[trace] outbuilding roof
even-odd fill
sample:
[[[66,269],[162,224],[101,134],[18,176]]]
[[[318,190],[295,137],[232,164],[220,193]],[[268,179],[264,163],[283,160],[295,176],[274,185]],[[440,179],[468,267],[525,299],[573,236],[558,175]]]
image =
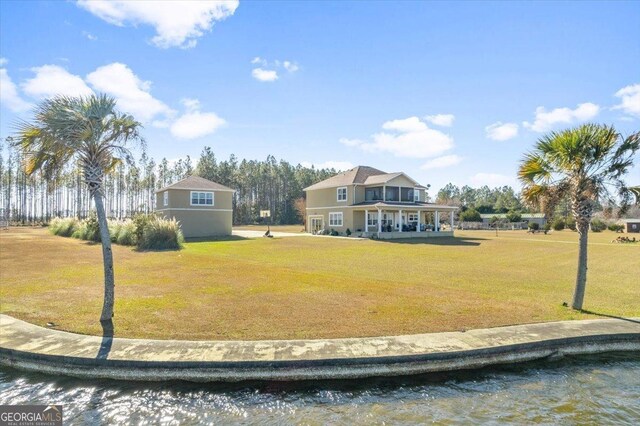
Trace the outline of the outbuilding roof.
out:
[[[187,190],[228,191],[235,192],[235,190],[221,184],[196,176],[190,176],[186,178],[160,189],[155,192],[159,192],[164,191],[170,189],[178,189]]]
[[[520,215],[522,219],[533,219],[537,218],[538,219],[545,218],[545,214],[543,213],[523,213]],[[507,215],[508,214],[499,214],[494,213],[490,214],[482,214],[479,216],[483,219],[490,219],[494,217],[496,217],[499,219],[506,219]]]
[[[331,177],[308,187],[304,189],[305,191],[338,187],[356,184],[363,184],[367,185],[376,184],[383,184],[399,176],[403,175],[417,185],[417,182],[402,172],[388,173],[369,166],[358,166],[351,169]]]

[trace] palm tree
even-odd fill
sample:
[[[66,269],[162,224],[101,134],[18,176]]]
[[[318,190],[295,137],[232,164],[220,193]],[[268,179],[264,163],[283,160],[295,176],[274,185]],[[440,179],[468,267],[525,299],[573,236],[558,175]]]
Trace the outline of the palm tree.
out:
[[[17,138],[13,144],[24,153],[26,173],[30,175],[40,170],[46,180],[55,179],[64,167],[71,162],[77,163],[81,170],[83,178],[95,203],[101,238],[104,268],[104,298],[101,321],[111,321],[113,316],[114,296],[114,281],[113,258],[103,198],[103,179],[105,174],[122,161],[131,162],[131,155],[127,147],[128,142],[143,142],[139,132],[142,125],[131,116],[116,111],[116,100],[105,95],[92,95],[85,97],[72,97],[60,96],[42,101],[35,109],[33,122],[20,122],[17,127]]]
[[[520,165],[518,175],[524,187],[522,195],[526,203],[543,210],[549,218],[559,201],[569,198],[579,237],[579,252],[577,276],[572,305],[572,309],[582,310],[587,276],[587,245],[589,228],[595,203],[603,200],[613,204],[616,200],[621,203],[620,215],[629,208],[631,193],[622,179],[632,165],[634,156],[640,145],[640,131],[625,138],[611,126],[586,124],[579,127],[558,132],[551,132],[538,140],[533,152],[526,154]]]

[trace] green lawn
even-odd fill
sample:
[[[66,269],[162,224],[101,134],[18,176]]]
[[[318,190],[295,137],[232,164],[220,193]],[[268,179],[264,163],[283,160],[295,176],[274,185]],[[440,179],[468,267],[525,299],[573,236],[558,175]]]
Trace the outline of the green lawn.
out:
[[[128,247],[114,246],[116,277],[115,332],[117,336],[171,339],[251,339],[324,338],[415,333],[467,329],[511,324],[598,317],[564,308],[561,302],[571,300],[577,259],[577,234],[569,231],[533,235],[518,231],[491,232],[479,231],[456,232],[456,238],[388,242],[324,237],[299,237],[196,242],[187,243],[182,251],[138,252]],[[101,247],[81,241],[49,235],[44,228],[13,228],[0,232],[0,311],[39,325],[54,322],[62,330],[100,335],[99,316],[103,297]],[[615,233],[590,234],[588,282],[584,308],[600,315],[640,316],[640,244],[612,244]]]

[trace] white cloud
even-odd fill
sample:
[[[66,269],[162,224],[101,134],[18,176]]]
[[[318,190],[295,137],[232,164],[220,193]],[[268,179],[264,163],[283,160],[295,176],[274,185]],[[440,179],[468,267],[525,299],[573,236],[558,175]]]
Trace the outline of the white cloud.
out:
[[[8,62],[8,60],[6,58],[2,57],[0,57],[0,66],[3,66],[7,64]]]
[[[373,135],[371,142],[354,139],[341,138],[340,142],[347,146],[356,147],[367,152],[388,152],[398,157],[423,158],[435,157],[452,148],[454,140],[449,136],[437,130],[431,129],[416,116],[403,119],[387,121],[381,127],[390,132],[381,132]]]
[[[83,31],[82,34],[88,39],[92,41],[96,41],[98,37],[86,31]]]
[[[260,68],[256,68],[252,70],[252,76],[257,80],[264,82],[271,82],[277,80],[278,78],[277,72],[274,70],[267,70]]]
[[[137,119],[144,123],[150,121],[159,115],[171,117],[175,112],[164,103],[153,97],[150,93],[151,83],[147,81],[142,81],[127,65],[115,62],[98,68],[93,72],[87,75],[86,79],[97,91],[106,93],[115,97],[117,101],[118,109],[123,112],[130,113]]]
[[[614,106],[613,109],[620,109],[627,114],[638,117],[640,117],[640,84],[634,84],[625,87],[617,91],[615,94],[616,97],[621,98],[621,104]]]
[[[86,84],[82,78],[69,72],[63,68],[57,65],[44,65],[39,67],[35,67],[30,70],[36,73],[34,77],[23,82],[21,86],[25,93],[36,98],[43,98],[52,97],[57,95],[76,96],[84,96],[91,95],[93,92]]]
[[[492,173],[478,173],[469,178],[472,187],[478,187],[486,185],[491,188],[504,186],[508,186],[517,187],[517,182],[515,178],[510,176],[500,174]]]
[[[433,169],[444,168],[459,164],[463,159],[463,158],[459,156],[454,154],[455,155],[448,155],[435,158],[427,162],[421,166],[421,169],[426,170]]]
[[[262,66],[268,66],[268,62],[264,59],[258,56],[257,56],[252,59],[251,64],[258,64]]]
[[[27,110],[32,106],[29,103],[22,99],[15,84],[14,84],[5,68],[0,68],[0,103],[9,109],[14,112],[21,112]],[[4,60],[1,64],[5,64],[8,61]]]
[[[334,169],[337,171],[343,171],[348,170],[354,168],[354,166],[352,163],[344,161],[328,161],[321,163],[313,163],[306,161],[300,162],[303,167],[311,168],[312,166],[316,169]]]
[[[299,68],[300,67],[296,64],[292,62],[286,60],[283,62],[283,66],[288,72],[292,73],[296,72]]]
[[[455,118],[454,114],[437,114],[435,115],[429,115],[424,117],[427,121],[435,125],[447,127],[451,127]]]
[[[153,26],[157,34],[151,39],[152,43],[159,47],[164,48],[174,47],[189,48],[195,47],[198,38],[202,36],[212,28],[214,23],[233,15],[239,4],[239,0],[159,1],[93,0],[78,0],[78,6],[109,23],[117,26],[145,24]]]
[[[356,147],[365,144],[366,142],[362,140],[358,139],[339,138],[339,142],[345,145],[346,146],[352,147]]]
[[[170,127],[170,131],[173,136],[182,139],[194,139],[203,137],[213,133],[222,126],[226,125],[226,121],[213,112],[199,112],[200,104],[199,100],[191,98],[185,98],[180,101],[185,107],[186,112],[175,120]]]
[[[505,141],[513,138],[517,136],[519,128],[518,124],[514,123],[503,123],[499,121],[486,127],[485,126],[486,137],[493,140],[500,141]]]
[[[573,110],[567,107],[554,109],[550,111],[546,111],[544,107],[537,107],[535,113],[535,120],[532,124],[528,122],[523,122],[524,127],[537,132],[544,132],[549,130],[557,124],[570,124],[578,122],[583,122],[589,120],[594,117],[599,113],[600,109],[598,105],[591,103],[581,103]]]

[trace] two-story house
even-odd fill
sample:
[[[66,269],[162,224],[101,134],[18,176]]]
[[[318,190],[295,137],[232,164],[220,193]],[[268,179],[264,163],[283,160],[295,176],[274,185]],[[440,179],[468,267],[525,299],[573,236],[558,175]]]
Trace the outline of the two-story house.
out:
[[[453,218],[456,207],[433,204],[426,202],[426,188],[404,173],[387,173],[369,166],[359,166],[305,188],[306,196],[307,231],[313,233],[332,229],[343,234],[349,229],[353,234],[365,236],[375,234],[380,238],[404,238],[416,236],[453,236]],[[442,222],[449,222],[444,227]]]

